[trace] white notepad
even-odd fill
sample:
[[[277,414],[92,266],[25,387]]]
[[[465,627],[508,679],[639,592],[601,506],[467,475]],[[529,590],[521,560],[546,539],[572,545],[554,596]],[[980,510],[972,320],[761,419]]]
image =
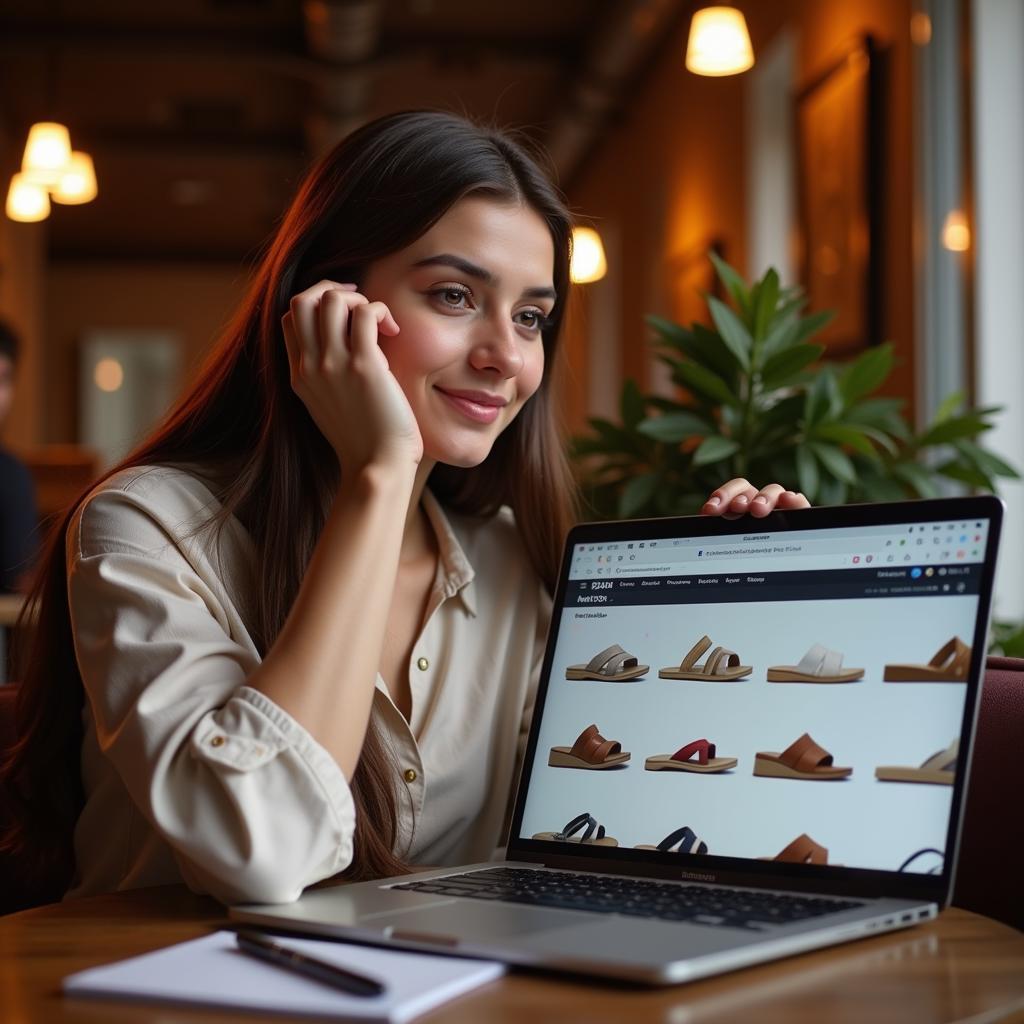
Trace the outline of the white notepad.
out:
[[[377,1021],[401,1024],[452,999],[500,977],[505,967],[494,962],[431,956],[321,940],[275,937],[276,942],[326,961],[364,973],[387,984],[387,993],[373,997],[355,997],[239,952],[233,932],[220,932],[110,965],[86,970],[64,978],[63,987],[67,995],[163,1001],[301,1015],[327,1016],[345,1020]]]

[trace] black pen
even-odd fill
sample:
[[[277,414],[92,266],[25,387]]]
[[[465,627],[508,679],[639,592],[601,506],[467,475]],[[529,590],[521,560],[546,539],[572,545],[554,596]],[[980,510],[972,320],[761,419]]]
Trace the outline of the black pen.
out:
[[[351,995],[366,997],[382,995],[386,990],[385,985],[374,979],[283,946],[258,933],[241,931],[236,933],[237,944],[241,951],[320,982]]]

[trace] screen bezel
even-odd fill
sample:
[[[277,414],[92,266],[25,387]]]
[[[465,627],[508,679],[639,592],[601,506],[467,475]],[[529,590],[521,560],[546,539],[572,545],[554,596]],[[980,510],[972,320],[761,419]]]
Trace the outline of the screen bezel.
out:
[[[992,495],[778,511],[762,519],[695,516],[578,524],[566,538],[530,731],[519,778],[507,852],[508,859],[542,864],[549,867],[669,879],[695,879],[719,884],[810,891],[851,896],[926,899],[946,906],[954,879],[985,655],[997,552],[1004,511],[1003,503]],[[684,857],[676,854],[518,838],[529,791],[529,766],[533,765],[561,620],[572,552],[577,544],[725,536],[856,527],[917,525],[954,519],[988,519],[989,527],[979,587],[979,600],[961,729],[961,741],[941,875],[821,865],[804,865],[707,855]]]

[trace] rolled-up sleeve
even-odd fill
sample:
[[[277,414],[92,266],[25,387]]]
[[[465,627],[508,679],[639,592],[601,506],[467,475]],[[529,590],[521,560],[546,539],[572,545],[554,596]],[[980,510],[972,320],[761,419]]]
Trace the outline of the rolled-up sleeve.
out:
[[[189,885],[227,902],[295,900],[305,887],[343,870],[352,860],[355,808],[348,782],[334,760],[293,717],[245,682],[259,662],[255,651],[231,635],[232,613],[219,582],[206,565],[189,558],[178,534],[128,491],[101,491],[85,505],[68,530],[68,585],[75,649],[101,752],[112,763],[135,805],[170,846]]]

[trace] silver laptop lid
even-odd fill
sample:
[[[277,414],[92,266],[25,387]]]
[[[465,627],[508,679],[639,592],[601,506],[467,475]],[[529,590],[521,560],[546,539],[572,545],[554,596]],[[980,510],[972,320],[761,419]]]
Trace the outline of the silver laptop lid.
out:
[[[561,866],[857,894],[946,900],[952,878],[986,635],[1002,504],[991,497],[779,512],[762,521],[691,517],[578,526],[568,538],[533,722],[513,818],[509,857]]]

